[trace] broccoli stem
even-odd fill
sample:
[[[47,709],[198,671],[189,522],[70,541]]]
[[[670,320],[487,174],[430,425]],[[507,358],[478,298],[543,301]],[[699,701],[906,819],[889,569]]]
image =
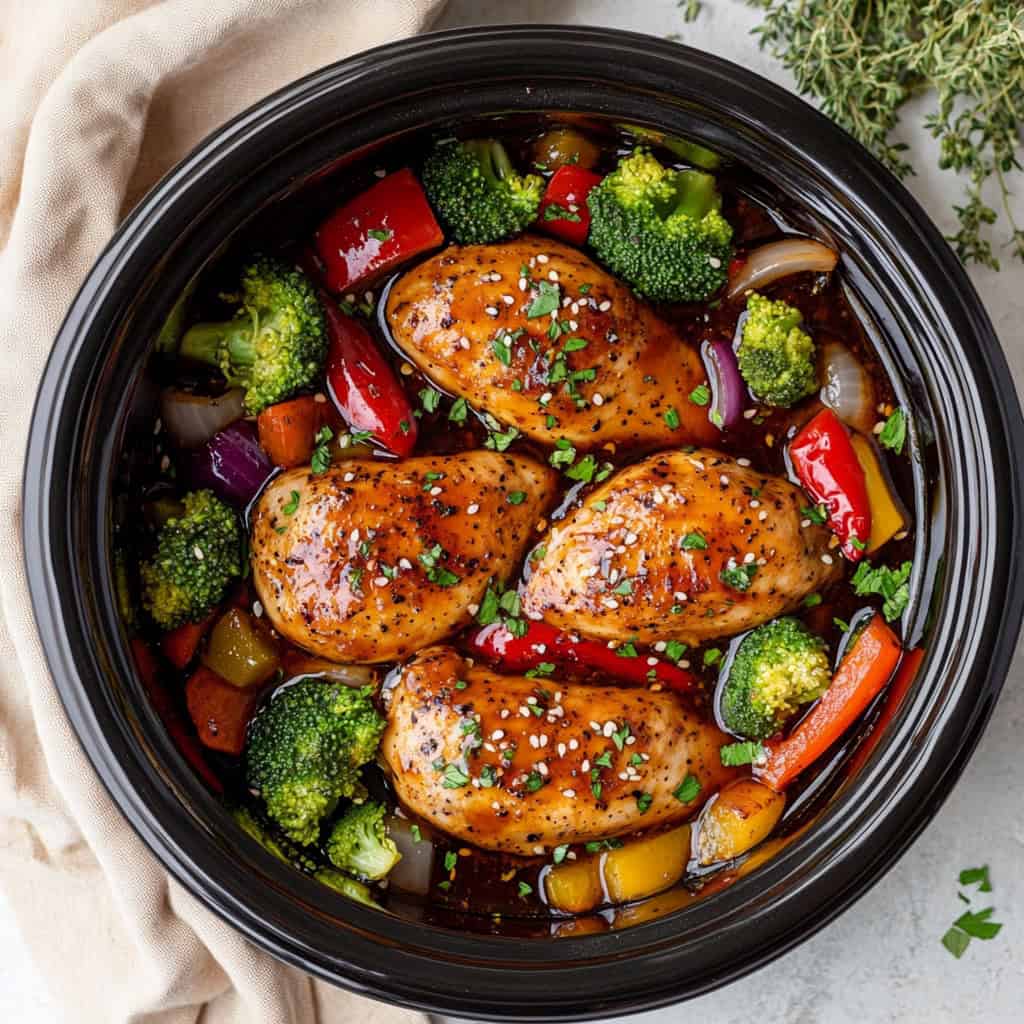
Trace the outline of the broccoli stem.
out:
[[[478,159],[482,172],[492,185],[515,173],[510,159],[503,145],[498,140],[480,139],[465,143],[466,148],[470,150]]]
[[[217,323],[211,322],[199,323],[190,328],[182,339],[179,352],[182,357],[221,368],[225,351],[232,366],[252,366],[256,358],[254,342],[255,334],[252,316],[242,316],[229,321]]]
[[[711,175],[695,170],[685,170],[678,173],[676,181],[675,203],[673,212],[684,214],[694,219],[699,220],[718,207],[719,201],[715,178]]]

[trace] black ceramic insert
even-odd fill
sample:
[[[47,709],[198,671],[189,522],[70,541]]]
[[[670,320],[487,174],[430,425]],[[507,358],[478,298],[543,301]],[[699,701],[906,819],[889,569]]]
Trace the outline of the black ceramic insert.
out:
[[[450,32],[401,42],[324,69],[269,97],[214,134],[158,184],[126,221],[87,278],[55,342],[38,396],[25,474],[24,539],[34,607],[48,660],[70,718],[92,763],[128,820],[176,879],[260,946],[324,979],[389,1000],[478,1019],[581,1019],[653,1007],[705,992],[763,964],[821,928],[876,881],[935,813],[965,764],[997,699],[1021,622],[1021,416],[1008,369],[981,304],[951,251],[906,190],[849,137],[798,99],[733,64],[650,37],[605,30],[533,26]],[[844,276],[882,335],[881,354],[914,414],[919,574],[912,603],[911,638],[924,642],[929,654],[909,697],[862,770],[804,835],[755,874],[681,912],[626,930],[576,938],[529,940],[467,934],[419,924],[356,904],[288,869],[243,836],[178,755],[141,692],[115,612],[111,579],[110,492],[115,460],[136,408],[146,350],[174,298],[224,240],[347,157],[401,133],[469,117],[544,110],[581,112],[650,123],[702,142],[770,179],[842,250]]]

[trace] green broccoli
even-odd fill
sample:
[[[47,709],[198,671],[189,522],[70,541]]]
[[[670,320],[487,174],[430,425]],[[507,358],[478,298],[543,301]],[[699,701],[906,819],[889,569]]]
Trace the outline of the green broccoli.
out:
[[[729,667],[720,700],[720,711],[723,723],[731,732],[752,740],[765,739],[778,731],[800,706],[820,697],[831,683],[829,664],[822,640],[811,633],[796,618],[784,617],[755,628],[741,642]]]
[[[368,802],[360,805],[353,805],[333,827],[325,847],[327,856],[336,867],[365,880],[375,881],[384,877],[402,857],[396,845],[388,835],[384,819],[386,808],[380,803]]]
[[[741,342],[736,354],[741,375],[758,400],[770,405],[787,408],[814,392],[818,387],[814,345],[810,336],[799,327],[803,317],[798,309],[780,300],[771,300],[753,291],[748,297],[746,318],[743,324]]]
[[[374,907],[379,906],[373,899],[369,888],[362,883],[338,871],[328,868],[322,868],[313,875],[316,880],[355,901]]]
[[[207,489],[186,494],[183,502],[184,510],[180,516],[169,518],[159,531],[155,557],[140,566],[143,606],[158,625],[168,630],[187,622],[201,620],[223,597],[230,581],[243,572],[242,535],[236,513]]]
[[[491,243],[523,231],[536,219],[543,190],[543,180],[535,174],[519,175],[515,170],[502,144],[496,140],[481,139],[463,142],[451,141],[440,143],[425,160],[422,178],[428,197],[454,238],[462,244]]]
[[[719,212],[720,200],[714,177],[701,171],[664,168],[648,151],[640,147],[627,157],[589,193],[588,202],[592,220],[588,239],[596,254],[609,268],[630,283],[637,292],[655,300],[679,302],[705,301],[725,283],[732,252],[732,228]]]
[[[306,678],[282,690],[254,719],[249,732],[246,754],[248,784],[261,793],[268,813],[290,839],[306,845],[317,840],[321,821],[333,811],[341,798],[349,798],[362,791],[358,770],[373,757],[386,723],[372,703],[372,688],[357,689],[339,684],[329,684],[318,678]]]
[[[241,304],[234,318],[224,323],[199,323],[189,329],[181,340],[180,353],[183,357],[219,367],[231,387],[245,388],[245,410],[254,414],[312,384],[320,374],[327,352],[327,333],[325,317],[312,284],[302,272],[270,257],[258,257],[244,269],[241,278]]]
[[[314,873],[320,866],[315,860],[299,848],[294,846],[286,839],[272,834],[272,830],[265,821],[258,818],[248,807],[237,807],[232,810],[232,815],[239,826],[268,852],[281,861],[307,873]]]

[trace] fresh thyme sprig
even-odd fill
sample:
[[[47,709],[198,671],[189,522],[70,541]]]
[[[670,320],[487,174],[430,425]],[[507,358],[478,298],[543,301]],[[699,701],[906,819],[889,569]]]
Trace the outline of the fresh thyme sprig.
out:
[[[1017,258],[1024,259],[1024,231],[1015,223],[1010,205],[1010,174],[1021,169],[1018,154],[1024,111],[1024,7],[1019,0],[747,0],[764,11],[762,23],[754,30],[763,46],[792,71],[800,91],[815,97],[824,113],[845,128],[901,177],[914,172],[904,157],[905,146],[890,140],[902,106],[914,94],[933,88],[938,106],[924,124],[940,143],[940,166],[964,177],[964,201],[955,207],[960,229],[949,238],[961,260],[999,269],[999,262],[987,229],[1000,215],[984,198],[985,186],[994,181],[1010,232],[1006,245]]]

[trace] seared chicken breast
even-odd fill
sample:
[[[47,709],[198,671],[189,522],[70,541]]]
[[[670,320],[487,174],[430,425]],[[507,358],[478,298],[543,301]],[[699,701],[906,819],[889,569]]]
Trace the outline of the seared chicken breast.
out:
[[[505,578],[535,538],[535,526],[554,496],[555,472],[529,458],[481,450],[448,456],[430,456],[389,463],[361,459],[335,463],[322,475],[298,468],[275,478],[260,497],[253,513],[251,553],[254,586],[272,624],[285,638],[315,654],[341,662],[382,662],[402,658],[468,624],[491,577]]]
[[[581,507],[552,529],[544,553],[526,587],[522,605],[527,615],[595,638],[646,643],[675,639],[691,645],[739,633],[795,608],[805,596],[841,574],[840,554],[829,550],[829,530],[806,519],[800,510],[809,501],[797,486],[711,450],[697,449],[690,452],[674,451],[654,455],[620,472],[590,494]]]
[[[688,346],[631,291],[578,250],[549,239],[527,236],[499,244],[449,247],[402,276],[389,291],[385,314],[394,338],[404,352],[434,383],[549,446],[563,437],[577,446],[594,447],[610,442],[643,448],[710,441],[717,432],[708,422],[706,410],[687,400],[691,391],[707,379],[698,351]]]
[[[688,818],[707,797],[737,773],[721,765],[719,749],[730,738],[686,707],[678,695],[639,688],[584,685],[501,675],[443,646],[424,651],[404,667],[388,698],[388,726],[380,747],[390,769],[396,793],[405,806],[446,833],[483,848],[524,855],[542,854],[562,843],[597,840]],[[701,782],[700,799],[685,804],[672,795],[689,774]]]

